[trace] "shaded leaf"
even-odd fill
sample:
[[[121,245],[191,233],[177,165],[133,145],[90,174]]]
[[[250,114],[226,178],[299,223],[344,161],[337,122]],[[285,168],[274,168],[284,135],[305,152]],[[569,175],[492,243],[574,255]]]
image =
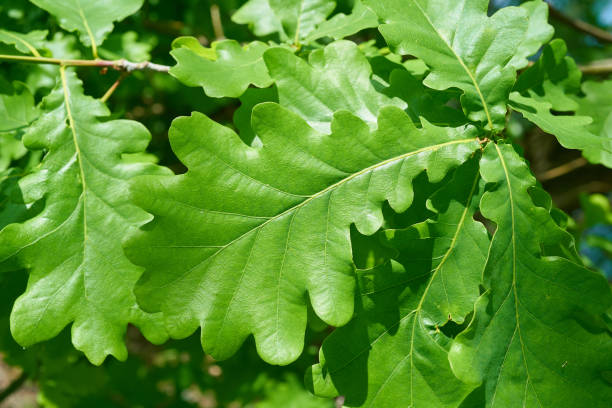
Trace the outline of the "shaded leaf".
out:
[[[582,89],[583,97],[574,97],[578,105],[576,111],[576,115],[587,116],[591,117],[594,121],[586,128],[592,133],[606,138],[612,141],[612,80],[599,82],[595,81],[587,81],[582,84]]]
[[[232,16],[232,20],[239,24],[249,24],[256,36],[265,36],[273,34],[279,34],[280,40],[284,42],[291,42],[297,44],[311,33],[319,23],[323,23],[336,7],[336,3],[332,0],[249,0]]]
[[[356,317],[349,325],[336,329],[325,341],[321,350],[320,362],[306,377],[315,392],[327,396],[344,395],[348,406],[387,407],[392,406],[427,407],[456,407],[472,390],[475,386],[462,383],[454,376],[448,361],[448,351],[451,340],[441,332],[440,328],[451,320],[460,323],[471,310],[479,294],[479,285],[486,260],[489,242],[485,227],[472,219],[477,208],[480,188],[477,161],[473,160],[457,170],[454,179],[434,195],[428,204],[438,212],[434,219],[402,231],[387,231],[391,236],[391,244],[399,251],[396,260],[377,269],[361,272],[359,276],[361,299],[357,300]]]
[[[392,106],[381,109],[377,132],[371,132],[366,123],[345,111],[335,113],[331,136],[317,132],[296,114],[272,102],[254,107],[252,124],[264,147],[248,147],[230,130],[197,113],[174,122],[169,135],[173,149],[189,170],[185,175],[173,177],[145,177],[132,184],[133,197],[138,204],[155,215],[155,220],[129,241],[126,250],[132,260],[147,269],[136,290],[139,301],[147,310],[163,311],[170,336],[183,339],[201,326],[203,349],[219,359],[231,356],[250,333],[254,335],[259,353],[266,362],[281,364],[291,363],[301,352],[306,321],[308,295],[314,311],[326,323],[337,326],[347,323],[353,314],[354,281],[349,228],[354,223],[363,234],[374,234],[383,223],[382,204],[386,200],[395,211],[404,212],[412,202],[411,180],[427,168],[431,180],[438,180],[479,147],[473,128],[437,128],[427,124],[419,131],[404,112]]]
[[[260,103],[267,102],[278,102],[278,93],[275,86],[274,87],[260,89],[256,88],[250,88],[240,97],[241,105],[235,112],[234,115],[233,120],[239,135],[245,144],[252,146],[261,146],[261,141],[253,131],[251,121],[253,108]]]
[[[127,351],[122,338],[129,322],[137,325],[152,342],[160,342],[166,339],[165,330],[158,324],[159,317],[146,314],[137,307],[131,289],[142,271],[126,260],[121,247],[121,240],[128,231],[147,222],[150,216],[127,200],[127,181],[137,175],[167,173],[154,165],[122,162],[121,153],[136,153],[145,149],[150,137],[144,127],[136,122],[99,120],[110,115],[103,104],[83,94],[82,85],[74,73],[62,69],[60,81],[54,91],[43,100],[44,115],[29,128],[23,139],[29,149],[48,149],[47,153],[40,167],[19,183],[26,203],[45,203],[41,214],[21,224],[11,224],[0,232],[0,262],[15,259],[30,271],[27,291],[17,300],[11,316],[11,330],[16,340],[24,347],[54,337],[72,321],[72,340],[76,348],[84,352],[93,363],[100,364],[109,353],[119,359],[126,359]]]
[[[11,94],[0,94],[0,132],[14,132],[30,125],[38,117],[39,113],[35,106],[34,97],[26,87],[16,83],[16,87]],[[0,156],[4,155],[4,152],[0,152]]]
[[[407,111],[416,123],[419,123],[421,117],[438,126],[448,126],[455,127],[467,123],[467,119],[462,112],[449,106],[448,102],[456,96],[456,93],[445,91],[438,91],[425,87],[420,80],[416,78],[407,71],[397,69],[391,72],[389,89],[385,89],[384,93],[390,96],[397,97],[405,101],[408,105]]]
[[[451,350],[450,359],[455,373],[464,380],[484,384],[484,400],[480,406],[493,407],[523,406],[606,407],[612,396],[612,388],[606,378],[612,365],[612,339],[602,316],[612,305],[611,289],[602,276],[564,258],[542,256],[542,248],[551,245],[571,246],[572,238],[556,225],[550,214],[550,209],[536,206],[529,192],[536,190],[536,182],[527,165],[509,145],[490,144],[486,149],[481,164],[481,175],[490,184],[481,201],[482,215],[495,223],[497,228],[492,241],[484,277],[487,291],[476,304],[475,317],[466,331],[458,336]]]
[[[267,36],[272,34],[281,33],[284,35],[282,25],[270,6],[269,0],[248,0],[232,17],[232,21],[238,24],[248,24],[255,35],[259,37]]]

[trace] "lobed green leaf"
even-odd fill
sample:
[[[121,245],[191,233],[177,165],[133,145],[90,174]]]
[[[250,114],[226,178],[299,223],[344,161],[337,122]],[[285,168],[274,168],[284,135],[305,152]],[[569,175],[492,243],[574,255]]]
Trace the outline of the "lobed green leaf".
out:
[[[12,224],[0,231],[0,262],[16,262],[30,272],[27,290],[16,302],[11,317],[11,330],[15,339],[24,347],[55,337],[72,321],[72,343],[95,364],[100,364],[110,354],[121,360],[127,358],[127,351],[122,338],[129,322],[141,328],[148,339],[156,343],[164,341],[167,336],[157,316],[146,314],[137,307],[132,288],[141,273],[141,269],[128,262],[120,243],[129,230],[136,228],[150,220],[149,215],[129,202],[127,194],[127,181],[137,175],[167,173],[162,168],[149,164],[124,162],[121,154],[141,152],[146,148],[150,137],[145,128],[137,122],[107,119],[109,112],[103,104],[83,94],[82,84],[73,72],[67,72],[62,68],[59,84],[43,101],[43,114],[27,131],[23,139],[25,146],[33,150],[46,149],[48,153],[38,168],[20,182],[24,203],[42,205],[41,213],[20,224]]]
[[[404,212],[412,203],[411,181],[427,167],[430,179],[439,180],[452,168],[469,156],[479,145],[474,128],[437,128],[426,123],[419,131],[404,112],[394,107],[382,108],[376,132],[360,119],[345,111],[335,113],[330,135],[316,131],[296,114],[274,103],[264,103],[253,108],[253,129],[263,143],[262,147],[247,147],[234,132],[197,113],[174,122],[169,135],[173,149],[189,170],[186,174],[174,177],[145,177],[132,185],[133,198],[137,204],[155,215],[155,220],[128,242],[126,250],[131,260],[148,269],[135,290],[139,301],[146,310],[163,312],[167,327],[172,337],[181,338],[188,336],[201,326],[203,348],[217,358],[227,358],[237,350],[248,335],[253,334],[260,354],[265,361],[275,364],[287,364],[295,360],[302,351],[308,298],[317,316],[329,324],[340,326],[346,324],[353,314],[354,280],[350,241],[350,225],[354,223],[361,233],[374,234],[383,223],[382,204],[386,200],[396,212]]]

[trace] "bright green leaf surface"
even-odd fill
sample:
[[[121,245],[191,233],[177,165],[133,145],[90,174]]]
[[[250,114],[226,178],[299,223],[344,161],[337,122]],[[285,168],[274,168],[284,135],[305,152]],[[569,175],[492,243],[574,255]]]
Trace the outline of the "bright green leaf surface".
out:
[[[379,29],[391,47],[400,54],[417,56],[431,68],[431,72],[424,81],[425,85],[440,90],[456,87],[465,92],[461,99],[463,108],[471,120],[484,123],[489,130],[500,130],[504,128],[508,95],[514,83],[517,69],[526,65],[526,55],[537,50],[537,44],[549,38],[549,34],[543,35],[534,27],[541,23],[541,7],[505,7],[491,17],[487,17],[488,0],[463,0],[450,2],[446,0],[367,0],[366,2],[386,23]],[[530,12],[538,23],[530,24]]]
[[[127,196],[127,181],[137,175],[167,173],[154,165],[122,162],[120,154],[141,152],[146,148],[150,136],[142,125],[129,121],[100,121],[110,114],[103,104],[83,94],[82,85],[74,73],[62,71],[61,79],[55,89],[43,102],[44,115],[30,127],[24,137],[24,144],[30,149],[48,149],[40,168],[20,182],[26,203],[44,202],[44,209],[39,215],[21,224],[8,225],[0,234],[0,262],[14,257],[31,272],[27,290],[17,301],[11,316],[11,329],[14,337],[24,347],[54,337],[72,321],[72,339],[76,348],[83,351],[93,363],[100,364],[109,354],[121,359],[126,359],[127,351],[122,338],[129,322],[137,325],[152,342],[165,341],[166,335],[158,317],[144,313],[136,305],[131,289],[142,272],[125,258],[121,246],[122,239],[130,229],[136,228],[150,220],[149,215],[129,202]]]
[[[36,5],[45,10],[57,18],[57,20],[62,28],[68,31],[78,31],[82,42],[86,45],[100,45],[108,34],[113,30],[114,22],[120,21],[137,12],[143,4],[143,0],[107,0],[101,1],[79,0],[29,0]]]
[[[188,45],[183,38],[182,41],[175,44],[176,48],[171,52],[178,64],[171,69],[170,73],[186,85],[202,87],[207,95],[213,97],[240,97],[251,84],[261,88],[269,87],[272,83],[262,56],[269,47],[262,42],[254,42],[244,47],[231,39],[213,44],[214,54],[209,52],[194,39]],[[217,59],[212,59],[213,54]]]
[[[332,135],[316,132],[299,116],[276,104],[266,103],[255,107],[252,121],[255,132],[262,140],[263,148],[247,147],[234,132],[200,114],[175,120],[170,132],[171,146],[190,171],[181,176],[140,178],[132,187],[134,201],[155,215],[155,220],[129,242],[126,249],[130,259],[148,269],[136,289],[139,302],[149,311],[163,311],[170,336],[181,338],[188,336],[201,325],[203,348],[217,358],[227,358],[235,352],[249,334],[253,334],[262,359],[275,364],[286,364],[295,360],[302,350],[308,297],[317,315],[331,325],[345,325],[353,315],[354,282],[349,226],[354,223],[363,234],[374,234],[383,223],[382,204],[386,200],[395,211],[403,212],[410,206],[413,195],[410,181],[426,168],[431,180],[441,180],[448,170],[464,160],[479,146],[474,130],[469,128],[437,128],[428,124],[421,130],[416,129],[409,117],[398,108],[388,107],[381,110],[377,131],[372,132],[365,122],[347,112],[338,112],[332,123]]]
[[[313,392],[328,396],[345,395],[347,406],[388,407],[392,406],[429,407],[454,407],[468,395],[474,387],[463,383],[454,376],[448,361],[449,339],[439,329],[450,320],[461,323],[470,311],[479,295],[478,287],[486,260],[489,242],[485,227],[472,219],[477,208],[480,187],[477,161],[473,160],[457,170],[455,177],[432,197],[430,204],[438,213],[435,219],[393,234],[392,243],[399,253],[397,260],[376,269],[359,273],[361,296],[357,301],[356,318],[346,326],[335,330],[324,342],[319,363],[307,376],[307,382],[312,381]]]
[[[363,5],[362,0],[357,0],[351,14],[346,15],[341,13],[334,16],[329,20],[322,23],[304,40],[308,43],[325,37],[329,37],[338,40],[357,33],[365,29],[378,26],[378,17],[371,9]]]
[[[481,201],[482,215],[495,223],[497,227],[490,250],[484,277],[487,291],[477,303],[474,318],[466,332],[460,334],[451,350],[451,363],[456,374],[466,381],[483,382],[483,400],[476,406],[497,407],[521,406],[526,407],[607,407],[612,397],[612,388],[609,381],[612,364],[612,339],[605,326],[603,315],[612,305],[612,293],[604,277],[564,258],[542,256],[542,248],[550,245],[571,244],[571,237],[556,225],[547,208],[537,207],[529,193],[535,189],[536,182],[527,165],[509,145],[490,144],[486,149],[481,164],[481,175],[490,184]]]
[[[44,44],[48,33],[46,30],[38,30],[30,32],[26,34],[0,29],[0,42],[7,44],[14,45],[19,52],[36,56],[40,56],[37,50],[44,48]]]
[[[278,89],[280,104],[299,114],[314,128],[323,132],[329,132],[330,126],[334,113],[340,110],[347,110],[365,121],[373,127],[375,126],[379,111],[383,106],[393,105],[403,108],[407,105],[400,100],[390,98],[376,91],[371,81],[372,71],[368,60],[354,43],[347,41],[337,41],[324,48],[311,53],[308,62],[294,55],[291,51],[281,48],[270,49],[264,55],[265,63]]]

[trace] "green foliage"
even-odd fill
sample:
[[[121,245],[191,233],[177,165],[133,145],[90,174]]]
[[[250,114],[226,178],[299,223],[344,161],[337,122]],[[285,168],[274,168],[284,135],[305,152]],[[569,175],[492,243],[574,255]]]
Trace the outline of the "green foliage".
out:
[[[545,18],[547,14],[539,9],[546,6],[538,1],[540,7],[505,8],[487,18],[488,0],[460,0],[449,6],[447,1],[410,0],[406,2],[399,0],[366,1],[386,23],[380,27],[381,32],[391,47],[399,54],[412,56],[422,59],[432,70],[423,83],[427,86],[441,91],[455,86],[464,92],[461,101],[464,110],[470,119],[484,124],[485,128],[498,131],[503,129],[508,95],[514,82],[517,70],[527,65],[527,58],[552,36],[552,29],[546,27]]]
[[[301,116],[314,128],[323,132],[328,132],[335,112],[346,110],[361,118],[371,126],[375,127],[379,111],[382,107],[392,105],[404,108],[405,104],[398,100],[393,100],[377,91],[371,81],[372,70],[365,56],[351,41],[337,41],[320,50],[311,53],[307,63],[286,49],[274,48],[265,53],[264,60],[278,90],[280,104],[287,107]]]
[[[101,102],[82,94],[81,83],[72,72],[62,70],[58,86],[42,102],[43,115],[24,134],[24,144],[29,150],[48,149],[41,166],[20,182],[26,202],[45,201],[44,211],[22,224],[13,224],[0,231],[0,262],[15,257],[31,271],[27,290],[16,302],[11,315],[11,331],[17,341],[25,347],[54,337],[68,324],[73,322],[72,333],[75,347],[83,351],[93,363],[100,364],[109,353],[121,360],[128,356],[122,339],[128,322],[136,324],[155,342],[163,342],[167,337],[159,326],[160,317],[146,315],[137,307],[130,288],[140,275],[139,269],[128,262],[121,249],[121,239],[130,230],[148,222],[149,216],[127,200],[126,181],[138,174],[164,174],[163,169],[147,164],[123,162],[119,156],[123,153],[135,153],[144,149],[149,141],[148,132],[139,123],[126,121],[99,121],[110,114]]]
[[[37,51],[44,47],[44,41],[48,34],[48,31],[40,30],[33,31],[26,34],[0,29],[0,42],[7,44],[14,45],[17,51],[26,54],[40,55]]]
[[[171,69],[171,74],[188,86],[202,86],[206,94],[212,97],[238,97],[244,93],[250,84],[263,88],[270,86],[272,82],[265,67],[262,56],[268,48],[264,43],[254,42],[242,48],[236,41],[230,40],[215,43],[212,49],[206,49],[198,44],[196,39],[181,38],[173,43],[174,50],[170,53],[177,61],[177,65]]]
[[[329,0],[249,0],[233,17],[234,21],[241,24],[250,24],[253,28],[254,33],[259,36],[264,36],[278,33],[282,42],[292,42],[297,45],[303,39],[313,32],[317,25],[324,22],[336,7],[335,1]]]
[[[59,1],[51,0],[29,0],[33,3],[57,18],[58,22],[62,28],[70,32],[77,31],[83,44],[92,46],[101,45],[106,37],[113,29],[113,24],[124,19],[128,16],[135,13],[143,5],[143,0],[106,0],[102,2],[79,0],[63,0]]]
[[[537,63],[523,74],[517,83],[515,89],[510,98],[510,106],[543,130],[556,136],[560,143],[566,148],[582,150],[586,158],[595,163],[601,163],[612,168],[612,139],[603,133],[603,125],[597,124],[592,128],[598,133],[591,133],[589,126],[594,120],[588,116],[571,116],[554,114],[554,111],[561,112],[576,111],[579,105],[571,95],[579,92],[580,86],[581,74],[573,60],[565,55],[568,50],[562,40],[554,40],[544,48],[543,55]]]
[[[583,214],[575,222],[556,207],[545,189],[562,183],[549,176],[589,162],[588,172],[604,173],[601,182],[579,187],[586,190],[605,183],[612,164],[612,80],[582,75],[585,53],[570,35],[554,39],[546,2],[535,0],[497,10],[486,0],[234,0],[230,1],[16,0],[0,6],[0,326],[0,352],[5,363],[20,367],[38,389],[38,403],[45,407],[179,406],[330,407],[341,403],[350,407],[606,407],[612,398],[612,291],[600,271],[610,267],[610,203],[605,195],[581,196]],[[543,162],[549,149],[556,156],[553,164]],[[597,56],[606,48],[597,44],[588,51]],[[564,210],[576,209],[562,200]]]
[[[364,122],[343,110],[335,114],[331,135],[320,134],[296,115],[277,104],[259,104],[253,111],[253,128],[264,144],[262,148],[249,148],[230,130],[199,114],[174,121],[170,136],[173,149],[189,169],[187,175],[141,179],[133,184],[132,195],[137,204],[156,216],[155,222],[127,245],[127,253],[135,263],[146,267],[147,271],[136,292],[146,310],[164,311],[170,335],[180,338],[189,335],[201,324],[204,349],[217,358],[228,358],[250,333],[254,334],[261,357],[273,364],[288,364],[299,355],[303,346],[302,336],[306,326],[306,292],[318,316],[331,325],[346,325],[353,312],[353,288],[349,228],[353,222],[362,233],[373,234],[383,223],[382,202],[387,200],[395,211],[402,212],[410,206],[413,195],[410,182],[425,168],[430,168],[430,179],[440,180],[451,168],[479,147],[472,128],[436,128],[428,124],[421,130],[416,129],[407,115],[396,107],[382,109],[377,131],[372,132]],[[187,222],[192,225],[188,233],[177,234],[176,229]],[[228,194],[236,196],[230,202],[217,199]]]
[[[307,36],[305,41],[309,43],[322,38],[329,37],[335,39],[341,39],[357,33],[365,29],[376,27],[378,26],[378,17],[372,10],[364,5],[361,0],[357,0],[351,13],[347,15],[342,13],[337,14],[327,21],[322,23],[311,33]]]
[[[457,401],[464,399],[474,387],[463,383],[455,377],[448,362],[448,349],[452,341],[442,330],[445,324],[461,324],[478,297],[478,285],[487,255],[489,240],[484,226],[473,219],[482,187],[479,181],[477,162],[472,160],[456,171],[454,179],[434,195],[427,204],[439,214],[432,219],[404,230],[388,231],[389,245],[397,251],[396,259],[359,274],[361,297],[355,319],[350,324],[335,331],[326,339],[321,352],[321,364],[312,368],[312,388],[316,394],[332,396],[345,395],[349,406],[385,407],[392,405],[426,407],[436,400],[436,406],[456,406]],[[470,258],[464,257],[465,253],[473,254]]]
[[[484,391],[482,406],[500,407],[516,404],[527,406],[581,406],[605,407],[612,394],[612,388],[604,375],[612,362],[612,343],[603,316],[612,304],[610,287],[602,276],[561,257],[544,255],[542,249],[548,246],[572,245],[571,237],[556,224],[550,213],[550,201],[534,203],[535,181],[526,164],[509,145],[488,145],[481,163],[481,174],[489,187],[483,197],[480,207],[484,217],[495,222],[496,226],[484,273],[484,284],[487,291],[476,304],[474,318],[466,331],[460,334],[452,349],[450,361],[460,378],[482,384]]]

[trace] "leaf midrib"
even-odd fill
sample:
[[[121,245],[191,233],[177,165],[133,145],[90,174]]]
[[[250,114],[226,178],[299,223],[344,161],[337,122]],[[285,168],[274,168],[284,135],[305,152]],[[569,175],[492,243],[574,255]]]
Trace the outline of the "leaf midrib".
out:
[[[514,303],[515,307],[516,331],[518,334],[524,368],[527,377],[525,381],[525,394],[527,391],[527,387],[531,382],[528,364],[527,365],[525,347],[520,325],[519,314],[519,299],[517,287],[517,256],[516,233],[516,220],[514,195],[512,189],[512,184],[510,178],[510,173],[503,155],[498,145],[499,144],[494,144],[496,150],[502,166],[508,189],[511,212],[512,244],[512,291],[515,301]],[[493,406],[498,387],[496,389],[491,402],[491,406]],[[537,395],[534,388],[534,393],[539,404],[542,406]]]
[[[470,138],[466,139],[461,139],[430,146],[423,148],[394,157],[361,170],[331,185],[301,202],[291,207],[279,214],[268,219],[264,222],[250,229],[232,240],[226,244],[220,246],[218,250],[211,254],[176,278],[157,288],[164,288],[180,280],[185,276],[208,261],[214,258],[229,247],[254,231],[258,230],[290,213],[303,207],[314,200],[356,178],[370,171],[373,171],[379,168],[397,161],[429,151],[434,151],[449,146],[474,142],[478,142],[479,138]]]
[[[413,393],[412,390],[412,357],[414,349],[414,342],[415,323],[422,308],[422,306],[434,279],[450,255],[454,250],[458,236],[463,227],[469,211],[476,187],[480,176],[477,174],[471,190],[469,194],[469,198],[452,240],[450,245],[439,265],[435,269],[434,271],[417,277],[419,278],[430,275],[429,282],[421,297],[420,301],[416,309],[411,311],[400,319],[388,329],[384,331],[371,342],[369,342],[368,347],[364,349],[340,367],[330,372],[330,375],[337,373],[344,369],[370,348],[392,329],[399,326],[402,322],[413,316],[413,326],[411,334],[411,340],[410,353],[398,363],[398,366],[404,362],[409,356],[411,359],[411,382],[410,386],[411,394],[411,405],[413,405],[412,398]],[[363,294],[368,296],[390,289],[386,286],[384,289],[375,291],[368,292]],[[370,402],[370,406],[380,393],[386,382],[381,385],[381,386]],[[393,373],[386,380],[392,377]]]
[[[413,370],[414,342],[414,337],[416,329],[416,324],[419,319],[423,304],[434,281],[437,275],[444,265],[446,261],[454,250],[457,243],[458,236],[462,230],[472,203],[474,193],[478,184],[479,177],[479,173],[477,172],[469,194],[466,206],[458,223],[456,230],[449,247],[441,261],[434,271],[430,278],[427,286],[422,295],[414,315],[411,335],[410,354],[410,362],[411,366],[410,373],[410,391],[411,405],[413,405],[413,398],[414,394],[413,389]]]
[[[97,60],[98,58],[97,45],[93,34],[84,13],[80,0],[75,0],[77,1],[77,5],[78,11],[83,23],[87,33],[90,39],[93,57]]]
[[[87,186],[83,164],[83,160],[76,132],[76,128],[72,112],[70,98],[70,92],[65,74],[66,67],[62,65],[60,68],[60,74],[63,90],[67,117],[70,129],[79,167],[79,173],[81,180],[82,189],[83,207],[83,252],[85,252],[86,244],[88,239],[87,222],[87,201],[86,203]]]
[[[458,61],[469,77],[474,86],[483,106],[487,119],[490,129],[493,130],[493,124],[489,109],[483,94],[477,81],[473,73],[469,69],[463,60],[441,34],[421,6],[416,0],[412,0],[423,16],[434,31],[437,35],[448,48],[452,53]]]

